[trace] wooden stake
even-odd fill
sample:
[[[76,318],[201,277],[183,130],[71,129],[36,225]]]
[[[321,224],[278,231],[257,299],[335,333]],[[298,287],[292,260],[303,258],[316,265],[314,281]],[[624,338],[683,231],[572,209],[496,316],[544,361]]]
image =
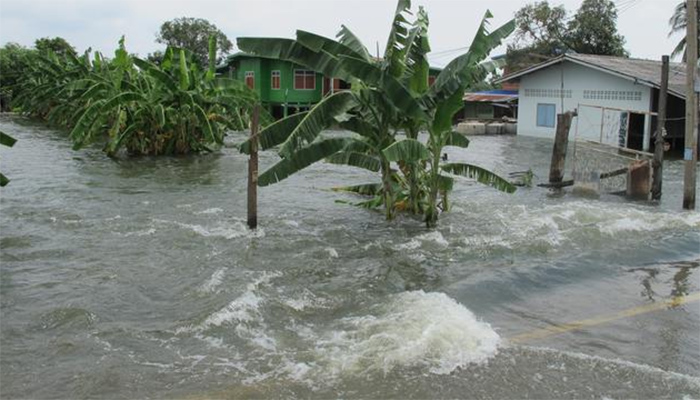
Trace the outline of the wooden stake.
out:
[[[667,94],[669,74],[669,56],[662,56],[661,82],[658,103],[657,127],[655,139],[655,146],[653,166],[653,180],[651,193],[653,200],[660,200],[662,193],[663,167],[664,153],[664,144],[663,133],[664,133],[667,108]]]
[[[571,125],[572,119],[576,114],[570,111],[563,114],[557,114],[557,120],[556,133],[550,168],[549,182],[550,184],[562,182],[568,143],[568,138]]]
[[[687,26],[686,44],[687,48],[686,71],[686,113],[684,157],[685,163],[683,209],[694,210],[695,208],[696,177],[698,128],[697,124],[698,102],[695,84],[697,73],[698,49],[698,40],[697,11],[698,0],[686,0]]]
[[[257,193],[258,171],[258,141],[259,105],[256,105],[253,110],[251,121],[251,132],[250,153],[248,167],[247,210],[247,223],[250,229],[257,229]]]

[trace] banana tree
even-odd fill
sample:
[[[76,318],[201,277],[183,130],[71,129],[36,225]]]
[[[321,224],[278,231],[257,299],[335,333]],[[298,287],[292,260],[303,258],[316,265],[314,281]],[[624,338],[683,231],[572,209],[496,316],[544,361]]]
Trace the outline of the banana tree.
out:
[[[127,152],[138,155],[183,154],[202,151],[211,151],[212,146],[222,145],[226,129],[242,130],[245,126],[245,110],[249,110],[257,100],[256,95],[241,83],[228,79],[215,77],[215,64],[211,61],[206,71],[200,71],[189,52],[183,49],[169,48],[160,66],[119,51],[113,63],[116,67],[116,80],[119,84],[116,91],[100,90],[100,81],[91,90],[91,102],[81,115],[70,133],[77,149],[96,139],[100,133],[106,131],[108,135],[105,150],[109,155],[114,155],[122,148],[126,148]],[[136,79],[132,82],[123,83],[121,72],[136,71]],[[215,40],[210,40],[210,54],[216,52]]]
[[[263,186],[276,182],[322,159],[381,172],[382,185],[361,185],[347,190],[381,196],[381,201],[370,201],[374,205],[384,204],[386,219],[393,219],[398,197],[406,198],[411,211],[429,216],[426,220],[431,227],[437,219],[435,192],[441,187],[446,191],[450,189],[451,179],[440,174],[439,155],[445,145],[466,145],[466,138],[458,138],[450,129],[455,104],[460,103],[464,89],[485,73],[481,61],[514,29],[512,21],[491,33],[486,28],[491,15],[487,13],[468,52],[454,60],[441,72],[433,86],[428,88],[428,73],[427,54],[430,50],[427,33],[428,15],[420,8],[414,22],[409,24],[407,18],[410,8],[410,0],[399,0],[383,60],[372,59],[367,50],[352,32],[344,25],[335,40],[298,30],[296,40],[261,38],[239,38],[238,45],[242,50],[257,55],[290,61],[331,76],[351,81],[352,91],[340,92],[326,98],[308,112],[288,117],[273,124],[259,134],[263,150],[279,145],[280,161],[260,176],[259,184]],[[448,171],[477,178],[498,188],[504,188],[503,181],[495,178],[485,179],[488,171],[474,167],[442,166]],[[321,132],[333,125],[337,125],[355,134],[347,138],[324,138]],[[430,135],[427,147],[416,140],[419,132],[427,129]],[[240,151],[247,152],[250,144],[244,143]],[[407,136],[401,141],[400,132]]]

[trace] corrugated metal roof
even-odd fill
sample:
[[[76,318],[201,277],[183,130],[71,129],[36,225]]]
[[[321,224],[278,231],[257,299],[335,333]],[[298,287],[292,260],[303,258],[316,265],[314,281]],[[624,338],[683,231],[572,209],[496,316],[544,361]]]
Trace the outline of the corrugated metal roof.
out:
[[[489,91],[484,91],[469,93],[465,93],[463,100],[470,102],[507,102],[515,100],[518,98],[518,91],[504,90],[491,90]]]
[[[590,67],[628,79],[647,86],[659,88],[661,79],[661,61],[607,56],[580,54],[567,54],[513,73],[502,78],[497,82],[503,82],[520,78],[522,76],[562,62],[567,61]],[[685,98],[686,65],[682,63],[670,63],[669,86],[669,92],[680,98]]]

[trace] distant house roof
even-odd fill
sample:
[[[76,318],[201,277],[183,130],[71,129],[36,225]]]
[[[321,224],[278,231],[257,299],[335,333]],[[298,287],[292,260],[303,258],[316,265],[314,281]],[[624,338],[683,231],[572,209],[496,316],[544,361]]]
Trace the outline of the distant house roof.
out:
[[[507,102],[515,100],[518,98],[518,91],[508,90],[490,90],[488,91],[484,91],[468,93],[465,93],[463,100],[469,102],[492,102],[496,103]]]
[[[516,80],[523,76],[563,62],[568,61],[604,72],[654,88],[660,88],[662,61],[606,56],[568,53],[513,73],[501,78],[496,82],[503,82]],[[670,93],[677,97],[685,99],[685,92],[686,68],[684,63],[670,63],[669,84],[668,89]]]

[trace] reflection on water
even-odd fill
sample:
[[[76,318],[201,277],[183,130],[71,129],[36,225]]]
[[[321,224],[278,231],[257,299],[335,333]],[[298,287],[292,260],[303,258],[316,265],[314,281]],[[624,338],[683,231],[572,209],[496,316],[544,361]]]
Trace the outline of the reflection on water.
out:
[[[498,398],[700,398],[700,310],[694,301],[527,342],[528,347],[509,345],[505,339],[529,332],[699,293],[700,213],[679,212],[682,164],[671,162],[665,168],[664,200],[658,205],[628,202],[616,195],[587,200],[566,190],[555,196],[540,188],[521,188],[512,197],[459,178],[451,198],[452,212],[441,217],[439,229],[428,231],[412,216],[386,223],[379,213],[339,204],[334,200],[357,201],[353,196],[326,190],[335,186],[376,181],[376,177],[366,172],[322,163],[259,192],[260,230],[250,233],[245,224],[246,159],[233,148],[200,157],[109,160],[97,148],[73,153],[65,135],[21,119],[0,118],[0,129],[20,139],[12,149],[0,148],[3,172],[14,178],[0,196],[0,398],[48,398],[299,397],[424,398],[449,397]],[[516,137],[474,137],[468,150],[448,148],[450,161],[474,163],[503,174],[532,169],[537,177],[547,177],[550,142]],[[262,169],[276,161],[274,153],[262,152]]]
[[[643,288],[641,292],[642,296],[653,302],[659,297],[663,299],[670,297],[672,298],[685,296],[691,293],[692,284],[690,278],[695,269],[700,265],[700,261],[680,261],[666,264],[655,267],[642,267],[629,269],[628,271],[642,275],[641,284]],[[667,282],[660,282],[660,279],[670,274],[673,273],[672,278],[669,279],[671,286],[668,294],[661,293],[660,295],[654,290],[654,286],[667,286]],[[657,278],[658,277],[661,273],[661,277]]]

